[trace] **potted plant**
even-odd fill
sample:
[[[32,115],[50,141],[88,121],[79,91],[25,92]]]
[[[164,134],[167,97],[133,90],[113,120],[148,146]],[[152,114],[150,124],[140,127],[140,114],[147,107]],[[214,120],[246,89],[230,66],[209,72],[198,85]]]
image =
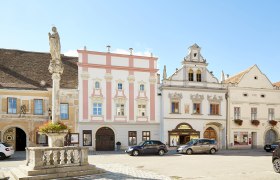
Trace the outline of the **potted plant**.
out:
[[[269,120],[269,123],[273,126],[275,126],[277,123],[277,121],[273,120]]]
[[[260,124],[259,120],[253,120],[250,122],[254,125],[258,126]]]
[[[243,122],[243,120],[239,119],[235,119],[234,122],[239,125],[241,126]]]
[[[119,142],[116,142],[117,147],[117,151],[119,151],[121,146],[121,142],[117,141]]]

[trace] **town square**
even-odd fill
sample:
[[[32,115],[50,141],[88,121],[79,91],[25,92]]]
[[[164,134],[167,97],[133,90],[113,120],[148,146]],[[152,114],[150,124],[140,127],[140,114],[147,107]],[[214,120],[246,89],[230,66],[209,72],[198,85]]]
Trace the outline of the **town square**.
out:
[[[280,78],[278,68],[280,64],[279,45],[280,39],[278,18],[280,3],[275,1],[270,5],[262,1],[234,2],[224,2],[216,0],[212,2],[194,1],[157,2],[101,1],[62,1],[38,2],[34,0],[15,1],[1,2],[0,15],[4,17],[0,38],[0,179],[21,180],[54,179],[250,179],[280,179]]]

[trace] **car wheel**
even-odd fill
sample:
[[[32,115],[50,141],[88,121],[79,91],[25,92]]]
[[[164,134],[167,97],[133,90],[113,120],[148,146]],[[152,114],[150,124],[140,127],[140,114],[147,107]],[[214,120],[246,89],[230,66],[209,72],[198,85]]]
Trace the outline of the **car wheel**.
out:
[[[270,152],[270,150],[265,150],[266,152]]]
[[[192,149],[187,149],[186,154],[191,155],[192,153]]]
[[[138,156],[139,155],[139,151],[135,150],[132,152],[133,156]]]
[[[280,173],[280,159],[275,159],[273,162],[273,166],[274,170],[276,173]]]
[[[2,160],[6,158],[5,154],[4,153],[0,153],[0,160]]]
[[[159,150],[158,154],[161,156],[164,155],[165,151],[164,153],[164,150],[160,149],[162,150]]]
[[[210,150],[210,154],[215,154],[216,152],[217,151],[213,148],[211,149]]]

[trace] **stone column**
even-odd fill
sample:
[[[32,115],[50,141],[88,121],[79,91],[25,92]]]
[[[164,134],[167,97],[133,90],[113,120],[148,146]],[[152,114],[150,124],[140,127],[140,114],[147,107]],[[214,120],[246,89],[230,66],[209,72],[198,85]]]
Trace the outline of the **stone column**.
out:
[[[58,73],[53,73],[52,76],[53,83],[52,94],[52,123],[57,123],[59,121],[60,117],[60,99],[59,92],[60,86],[59,88],[60,82],[60,74]]]

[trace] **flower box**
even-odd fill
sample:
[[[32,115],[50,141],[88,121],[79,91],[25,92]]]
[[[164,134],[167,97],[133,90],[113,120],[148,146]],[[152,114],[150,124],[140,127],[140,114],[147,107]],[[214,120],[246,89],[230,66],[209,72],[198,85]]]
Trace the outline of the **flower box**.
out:
[[[275,126],[277,123],[277,121],[273,120],[269,120],[269,123],[273,126]]]
[[[260,123],[260,121],[258,120],[252,120],[251,123],[256,126],[258,126]]]
[[[234,122],[239,125],[241,126],[243,122],[243,120],[239,119],[235,119]]]

